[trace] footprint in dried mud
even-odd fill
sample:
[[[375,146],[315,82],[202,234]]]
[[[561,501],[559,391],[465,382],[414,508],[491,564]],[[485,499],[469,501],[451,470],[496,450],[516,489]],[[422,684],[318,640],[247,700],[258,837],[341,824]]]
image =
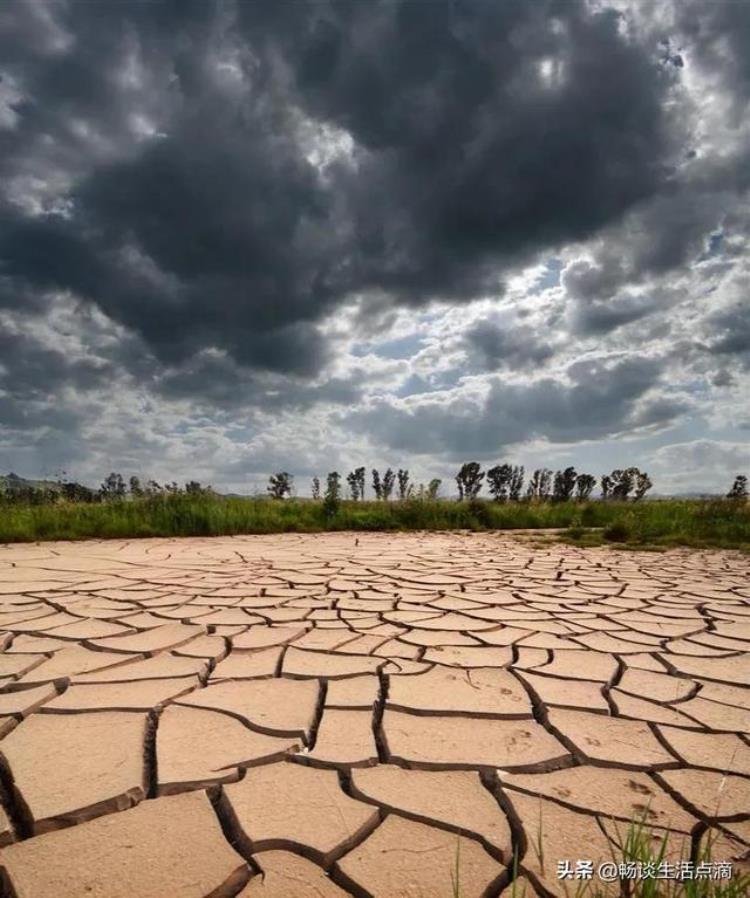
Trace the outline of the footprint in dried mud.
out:
[[[641,794],[652,795],[653,791],[649,788],[643,784],[634,781],[629,779],[628,784],[632,790]]]
[[[658,815],[648,805],[640,803],[635,803],[631,805],[641,819],[656,819]]]

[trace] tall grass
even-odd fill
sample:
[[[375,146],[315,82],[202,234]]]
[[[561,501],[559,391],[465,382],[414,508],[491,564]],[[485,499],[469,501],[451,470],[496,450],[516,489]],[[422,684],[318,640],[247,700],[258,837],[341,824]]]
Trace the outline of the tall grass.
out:
[[[475,530],[562,529],[561,537],[579,544],[622,543],[632,545],[687,545],[750,549],[750,504],[733,501],[666,500],[637,503],[609,502],[496,503],[491,501],[411,500],[400,502],[342,501],[334,514],[326,514],[323,503],[305,499],[283,500],[181,494],[169,496],[111,501],[92,504],[61,501],[50,504],[0,504],[0,542],[98,538],[127,538],[161,536],[209,536],[289,532],[352,531]]]

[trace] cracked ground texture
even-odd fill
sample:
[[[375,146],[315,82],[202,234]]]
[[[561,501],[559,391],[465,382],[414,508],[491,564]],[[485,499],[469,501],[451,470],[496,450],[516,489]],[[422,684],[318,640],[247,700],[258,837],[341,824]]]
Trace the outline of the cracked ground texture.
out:
[[[563,894],[557,860],[609,860],[632,818],[645,815],[657,844],[667,838],[669,858],[696,851],[709,835],[715,839],[714,858],[747,866],[750,832],[750,560],[722,552],[627,553],[546,546],[494,534],[337,534],[64,543],[0,547],[0,864],[5,894],[17,898],[325,898],[449,898],[458,855],[461,898],[511,895],[514,853],[527,897]]]

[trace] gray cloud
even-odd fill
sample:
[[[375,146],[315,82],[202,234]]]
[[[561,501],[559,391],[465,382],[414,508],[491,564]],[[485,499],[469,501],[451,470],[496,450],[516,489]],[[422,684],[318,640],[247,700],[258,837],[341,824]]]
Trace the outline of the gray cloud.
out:
[[[6,273],[26,289],[72,289],[139,334],[159,358],[171,364],[211,345],[227,351],[239,364],[312,375],[327,357],[312,325],[353,293],[379,289],[412,304],[440,295],[465,300],[499,281],[497,265],[530,255],[558,241],[584,238],[660,188],[673,147],[661,104],[672,82],[649,47],[623,37],[614,11],[591,12],[584,4],[391,4],[195,5],[141,4],[126,6],[74,3],[47,11],[71,45],[52,53],[29,38],[29,15],[19,14],[17,30],[29,46],[9,46],[8,65],[25,97],[15,108],[19,124],[7,135],[5,174],[12,179],[28,169],[29,152],[47,176],[64,175],[70,183],[63,212],[34,218],[6,209],[0,247]],[[355,143],[355,165],[332,164],[325,179],[306,157],[299,130],[298,111],[348,131]],[[559,78],[546,84],[539,68],[547,57],[558,61]],[[611,114],[611,81],[617,84],[617,115]]]
[[[750,58],[747,51],[750,44],[750,9],[747,4],[730,2],[703,3],[698,0],[688,0],[675,5],[677,24],[682,34],[690,43],[694,58],[714,75],[719,75],[738,105],[750,99]]]
[[[344,420],[347,425],[365,429],[378,441],[394,449],[419,453],[430,453],[436,445],[444,447],[455,458],[473,454],[484,458],[500,452],[506,447],[543,437],[551,442],[571,442],[609,437],[638,427],[664,426],[686,409],[684,401],[660,396],[649,398],[645,395],[658,383],[664,365],[660,360],[635,356],[613,364],[597,360],[576,363],[568,368],[568,384],[548,377],[523,385],[505,383],[497,377],[491,380],[488,393],[482,398],[459,395],[441,395],[409,404],[378,403],[366,411],[354,413]]]
[[[475,363],[480,370],[494,371],[503,368],[514,370],[520,370],[539,366],[553,356],[555,351],[550,343],[540,338],[533,328],[525,326],[515,326],[498,319],[487,318],[477,320],[465,332],[462,339],[469,356],[469,364]]]
[[[107,420],[109,451],[123,459],[182,458],[180,418],[198,417],[212,439],[189,438],[229,474],[245,469],[246,446],[284,420],[284,436],[307,471],[311,425],[321,446],[368,440],[375,456],[385,447],[451,458],[536,439],[559,443],[597,440],[692,419],[681,384],[669,392],[667,364],[686,346],[683,377],[703,379],[715,391],[739,387],[748,362],[748,314],[721,279],[742,264],[747,245],[748,137],[744,124],[750,87],[747,41],[750,13],[746,3],[675,3],[663,10],[640,4],[618,10],[580,0],[401,2],[244,3],[240,2],[45,3],[17,1],[0,9],[0,305],[12,325],[0,338],[0,422],[15,448],[38,444],[40,456],[93,457],[92,441]],[[513,284],[551,256],[565,266],[559,284],[529,277],[526,292]],[[139,415],[161,418],[141,446],[132,434]],[[350,349],[377,344],[372,354],[399,361],[398,373]],[[442,318],[448,306],[466,308],[466,318]],[[256,451],[270,459],[274,442]]]
[[[720,357],[724,356],[735,357],[738,363],[750,371],[750,307],[746,301],[716,313],[709,317],[708,324],[711,334],[708,346],[709,352]]]

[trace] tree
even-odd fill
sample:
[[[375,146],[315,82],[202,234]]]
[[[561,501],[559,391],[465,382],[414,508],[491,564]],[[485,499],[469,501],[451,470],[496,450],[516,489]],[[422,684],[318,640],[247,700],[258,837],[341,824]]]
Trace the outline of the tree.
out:
[[[273,499],[281,500],[291,494],[293,476],[286,472],[279,472],[270,476],[267,491]]]
[[[427,498],[431,500],[437,499],[440,488],[442,482],[441,479],[435,478],[431,479],[427,488]]]
[[[372,469],[372,485],[375,496],[377,500],[381,500],[383,498],[382,491],[382,484],[379,472],[377,469]]]
[[[410,497],[409,472],[407,469],[398,469],[397,475],[398,483],[399,500],[403,501]]]
[[[635,490],[633,498],[633,501],[637,501],[641,500],[648,490],[652,488],[653,484],[647,473],[641,471],[637,468],[632,468],[635,482]]]
[[[364,467],[358,467],[347,475],[347,481],[349,485],[350,492],[352,500],[363,500],[365,492],[365,479],[366,473]]]
[[[465,500],[472,501],[477,497],[481,489],[485,474],[481,469],[480,464],[476,462],[464,463],[455,478],[458,487],[459,495],[459,501]]]
[[[610,497],[613,499],[626,501],[634,486],[634,479],[632,469],[616,469],[611,472],[610,477]]]
[[[389,500],[393,492],[395,484],[395,475],[392,469],[388,468],[383,475],[381,488],[383,500]]]
[[[602,476],[602,499],[610,498],[614,500],[627,501],[631,493],[634,493],[633,497],[634,501],[640,500],[653,485],[647,473],[641,471],[636,467],[630,467],[623,469],[615,469],[608,475]]]
[[[543,467],[534,471],[527,490],[527,497],[530,499],[538,499],[544,501],[549,499],[552,481],[552,471]]]
[[[334,516],[339,509],[340,505],[341,478],[339,472],[330,472],[327,476],[326,490],[323,504],[324,514],[328,517]]]
[[[731,488],[727,495],[727,498],[742,500],[747,499],[748,495],[748,479],[746,475],[739,474],[737,475]]]
[[[153,497],[162,495],[163,490],[161,485],[156,481],[152,479],[148,481],[145,490],[146,495],[149,497]]]
[[[493,495],[494,501],[503,502],[507,501],[509,493],[510,481],[513,474],[513,467],[509,464],[495,465],[487,471],[487,479],[489,491]],[[459,491],[462,489],[459,484]]]
[[[201,495],[210,492],[210,487],[203,487],[199,481],[191,480],[185,483],[185,493],[188,495]]]
[[[131,496],[135,498],[139,498],[144,495],[144,491],[141,486],[140,479],[134,475],[129,478],[129,491]]]
[[[114,500],[124,498],[126,490],[125,483],[121,474],[112,471],[105,479],[101,485],[100,492],[103,498],[109,500]]]
[[[311,491],[313,500],[320,500],[320,479],[315,475],[312,479],[312,487]]]
[[[356,468],[354,472],[360,500],[364,500],[365,496],[365,492],[366,470],[364,466]]]
[[[514,466],[512,472],[508,487],[509,493],[509,499],[512,501],[519,501],[521,493],[523,487],[525,470],[523,466]]]
[[[574,467],[570,466],[563,471],[557,471],[554,476],[553,497],[554,501],[568,501],[572,496],[575,488],[577,477],[577,473]]]
[[[61,483],[60,487],[62,496],[68,501],[79,502],[93,502],[97,501],[97,495],[95,491],[76,482],[66,482]]]
[[[587,501],[596,485],[596,479],[593,475],[587,474],[579,474],[576,483],[576,501]]]

